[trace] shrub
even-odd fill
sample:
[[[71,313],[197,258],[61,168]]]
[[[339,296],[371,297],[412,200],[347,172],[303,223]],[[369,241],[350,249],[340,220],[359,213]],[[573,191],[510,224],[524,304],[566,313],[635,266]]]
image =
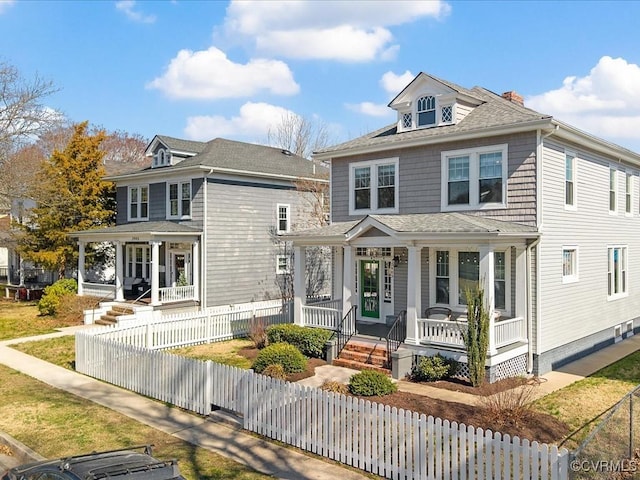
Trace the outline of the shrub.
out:
[[[100,303],[100,298],[91,296],[64,295],[59,298],[59,303],[55,315],[56,319],[66,324],[83,324],[83,311],[95,308]]]
[[[439,354],[434,355],[436,356],[422,356],[413,368],[410,374],[410,380],[418,382],[426,381],[428,382],[440,380],[448,377],[454,374],[457,368],[457,362],[454,360],[446,358]]]
[[[77,282],[73,279],[62,279],[49,286],[44,289],[44,293],[38,304],[38,308],[41,314],[46,315],[53,315],[56,313],[60,303],[60,298],[66,295],[77,294]]]
[[[350,380],[349,387],[350,392],[354,395],[367,396],[382,396],[390,394],[397,391],[397,387],[388,376],[381,372],[370,370],[365,370],[352,376]]]
[[[268,341],[264,319],[261,317],[250,319],[249,324],[248,338],[253,342],[254,346],[258,349],[262,349],[266,346]]]
[[[489,341],[490,314],[486,309],[484,305],[484,289],[477,285],[474,289],[466,291],[467,307],[467,329],[462,331],[463,337],[467,351],[467,363],[469,370],[469,379],[474,388],[483,384],[485,380],[485,366]]]
[[[264,375],[273,378],[281,380],[285,380],[287,376],[283,366],[278,363],[277,364],[273,364],[266,366],[262,373]]]
[[[340,394],[349,394],[349,387],[342,383],[335,381],[325,381],[320,387],[321,390],[327,391]]]
[[[280,364],[287,374],[301,372],[306,369],[307,360],[301,352],[294,346],[287,343],[276,343],[266,347],[259,352],[252,367],[256,373],[262,373],[269,365]]]
[[[537,385],[534,381],[513,388],[480,398],[479,406],[485,409],[487,414],[487,418],[499,427],[512,426],[520,426],[527,418],[533,410],[532,402],[534,401],[537,395]]]
[[[267,335],[269,343],[274,343],[285,342],[295,346],[307,357],[316,358],[323,358],[326,344],[333,333],[332,331],[316,328],[302,326],[294,324],[282,324],[280,325],[274,325],[267,328]]]

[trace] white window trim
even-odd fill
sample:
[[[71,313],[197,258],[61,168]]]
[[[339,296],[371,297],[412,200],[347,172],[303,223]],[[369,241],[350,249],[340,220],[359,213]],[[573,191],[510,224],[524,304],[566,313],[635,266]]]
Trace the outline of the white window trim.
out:
[[[494,254],[498,252],[503,252],[505,256],[505,280],[504,278],[505,286],[505,308],[501,309],[496,307],[494,311],[499,311],[502,315],[507,316],[511,316],[511,308],[512,304],[511,293],[512,280],[511,275],[511,269],[512,265],[511,260],[511,250],[510,246],[505,248],[497,248],[494,250]],[[494,273],[494,283],[495,281],[495,271]],[[494,302],[495,300],[495,291],[494,293]]]
[[[183,179],[179,180],[166,180],[166,219],[189,219],[192,217],[193,201],[193,188],[192,184],[191,179]],[[182,184],[189,184],[190,198],[190,215],[182,215]],[[170,185],[177,184],[178,186],[178,215],[171,215]]]
[[[499,144],[490,146],[441,152],[441,211],[459,211],[478,210],[501,209],[507,207],[508,154],[508,144]],[[502,153],[502,202],[483,203],[479,203],[479,158],[480,154],[499,151]],[[469,156],[469,205],[448,205],[448,158],[457,156]]]
[[[276,258],[276,274],[279,275],[289,274],[291,270],[290,261],[290,257],[287,255],[277,255]],[[281,260],[285,260],[286,264],[286,268],[280,268],[280,262]]]
[[[382,214],[389,213],[399,213],[399,157],[390,157],[392,158],[378,159],[369,161],[357,162],[351,163],[349,167],[349,215],[364,215],[374,213]],[[378,201],[378,184],[377,167],[383,165],[389,165],[393,164],[395,168],[394,203],[394,208],[381,208],[383,209],[374,208]],[[372,208],[355,210],[355,168],[365,168],[367,167],[371,168],[370,201]]]
[[[290,232],[291,226],[291,208],[289,204],[282,204],[278,203],[276,207],[276,228],[277,234],[281,234]],[[280,227],[280,208],[286,208],[287,215],[286,222],[286,229],[281,231]]]
[[[607,301],[616,300],[622,298],[628,297],[629,293],[629,281],[630,277],[629,272],[629,262],[628,245],[607,245],[607,274],[610,259],[610,250],[617,249],[624,249],[625,252],[624,257],[624,264],[622,267],[626,274],[625,291],[615,294],[617,293],[608,294],[608,290],[610,286],[608,281],[607,286]],[[614,279],[616,277],[612,274],[612,282]]]
[[[129,278],[141,278],[147,282],[150,277],[151,270],[150,251],[150,245],[146,244],[127,244],[125,251],[125,262],[124,264],[125,276]],[[138,247],[142,249],[142,277],[136,277],[135,271],[130,271],[128,271],[130,267],[135,270],[135,251]],[[149,262],[145,261],[148,257]]]
[[[564,206],[565,210],[577,211],[578,208],[577,203],[578,194],[577,191],[577,155],[575,151],[569,150],[565,150],[565,158],[564,181],[563,185],[564,199]],[[573,205],[567,204],[566,201],[566,157],[571,155],[572,159],[572,168],[573,176],[572,180],[573,184]]]
[[[138,185],[131,185],[127,187],[127,221],[146,221],[149,219],[150,201],[150,189],[148,184],[142,184]],[[138,216],[134,217],[131,216],[132,195],[131,194],[132,189],[138,189]],[[146,187],[147,191],[147,216],[144,217],[140,216],[141,210],[141,189]]]
[[[566,245],[562,247],[562,251],[561,264],[563,270],[562,275],[562,283],[565,284],[575,283],[579,281],[579,250],[577,245]],[[572,275],[564,275],[564,251],[575,251],[575,266],[574,264],[575,271]]]
[[[619,195],[618,196],[619,190],[618,181],[619,183],[618,175],[618,171],[616,167],[609,165],[609,172],[608,181],[609,187],[607,190],[608,194],[609,214],[613,215],[617,215],[618,211]],[[610,199],[611,187],[611,172],[614,172],[615,177],[614,178],[613,193],[614,191],[614,207],[615,208],[611,209]]]
[[[634,179],[635,177],[632,171],[625,171],[625,206],[624,210],[625,212],[625,216],[629,217],[633,217],[634,213],[634,195],[635,183]],[[627,212],[627,196],[631,197],[630,198],[629,203],[629,209]],[[630,181],[629,190],[627,190],[627,179]]]

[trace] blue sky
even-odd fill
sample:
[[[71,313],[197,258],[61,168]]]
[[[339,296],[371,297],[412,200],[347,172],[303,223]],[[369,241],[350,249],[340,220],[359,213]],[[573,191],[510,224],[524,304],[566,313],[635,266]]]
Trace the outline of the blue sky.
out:
[[[640,153],[640,2],[552,1],[344,2],[315,2],[81,1],[0,0],[0,59],[17,67],[27,79],[37,74],[53,82],[61,90],[47,99],[47,104],[74,121],[88,120],[96,125],[151,137],[157,134],[200,140],[222,137],[265,144],[268,133],[287,111],[328,125],[333,142],[341,142],[396,121],[387,104],[418,72],[424,71],[469,88],[478,85],[499,93],[513,89],[524,96],[526,105]]]

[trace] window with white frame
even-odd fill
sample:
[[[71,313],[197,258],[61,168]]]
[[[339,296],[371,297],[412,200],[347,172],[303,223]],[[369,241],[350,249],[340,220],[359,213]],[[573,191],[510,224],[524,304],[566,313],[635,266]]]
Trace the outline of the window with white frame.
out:
[[[148,191],[149,187],[145,185],[146,186],[131,186],[128,190],[128,205],[129,203],[128,216],[129,220],[148,220]]]
[[[436,303],[449,304],[449,290],[450,286],[449,279],[449,251],[443,250],[445,251],[438,250],[436,253]]]
[[[171,161],[171,153],[167,150],[163,149],[159,149],[153,157],[153,162],[152,166],[155,167],[161,166],[170,165]]]
[[[148,245],[130,244],[126,246],[125,271],[125,276],[131,278],[148,279],[150,270],[151,259],[150,258],[150,246]]]
[[[612,167],[609,170],[609,210],[611,213],[615,213],[617,209],[617,170]]]
[[[403,129],[410,129],[412,126],[412,113],[408,112],[410,113],[403,113],[402,116],[402,123]]]
[[[350,183],[351,187],[350,202],[350,214],[379,213],[397,213],[398,209],[398,158],[390,158],[381,160],[358,162],[351,165],[350,172]]]
[[[628,265],[627,250],[627,246],[610,246],[608,250],[608,299],[614,299],[622,296],[626,296],[628,287],[627,276],[627,269]]]
[[[191,216],[191,182],[189,181],[182,182],[170,183],[168,185],[168,218],[186,218]]]
[[[625,213],[629,215],[632,214],[632,201],[633,181],[633,177],[631,173],[626,173],[625,180]]]
[[[576,161],[575,156],[571,153],[567,152],[565,155],[565,207],[570,208],[576,208],[576,192],[575,188],[576,184],[575,179],[576,174],[575,165]]]
[[[506,194],[508,146],[505,144],[501,145],[454,151],[442,152],[442,193],[441,206],[444,211],[493,208],[504,208],[506,204]]]
[[[578,281],[578,248],[575,246],[566,246],[562,248],[562,266],[563,270],[562,279],[563,283],[572,283]]]
[[[290,230],[290,205],[286,204],[277,204],[277,234],[288,233]]]
[[[383,298],[385,303],[392,303],[392,284],[393,286],[392,261],[384,261],[384,296]]]
[[[276,274],[286,274],[290,273],[290,257],[286,255],[278,255],[276,259]]]
[[[436,100],[434,96],[423,96],[418,99],[417,104],[417,126],[427,126],[436,124]]]
[[[505,252],[494,251],[494,305],[495,309],[506,310],[506,288],[507,284],[506,279],[506,256]]]
[[[447,105],[442,107],[441,112],[441,122],[444,123],[451,123],[453,120],[453,106],[451,105]]]

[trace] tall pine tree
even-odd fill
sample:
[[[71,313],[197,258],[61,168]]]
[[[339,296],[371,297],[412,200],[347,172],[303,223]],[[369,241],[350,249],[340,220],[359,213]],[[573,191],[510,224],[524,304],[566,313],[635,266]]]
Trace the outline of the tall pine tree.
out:
[[[108,226],[112,223],[114,212],[111,207],[113,195],[113,184],[102,180],[105,173],[103,163],[104,152],[99,148],[106,135],[102,131],[90,136],[87,131],[88,121],[74,126],[74,133],[64,149],[54,151],[49,160],[44,162],[37,176],[36,189],[32,196],[36,201],[36,206],[28,212],[26,221],[19,225],[18,244],[18,251],[24,258],[53,271],[57,271],[59,278],[64,278],[66,268],[77,263],[78,253],[76,242],[68,236],[69,232]]]

